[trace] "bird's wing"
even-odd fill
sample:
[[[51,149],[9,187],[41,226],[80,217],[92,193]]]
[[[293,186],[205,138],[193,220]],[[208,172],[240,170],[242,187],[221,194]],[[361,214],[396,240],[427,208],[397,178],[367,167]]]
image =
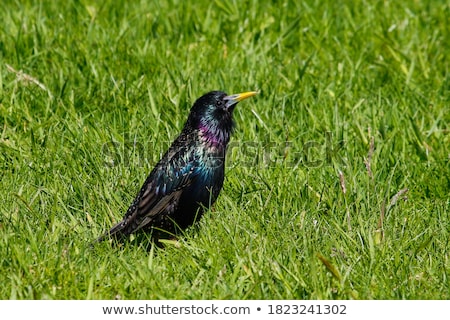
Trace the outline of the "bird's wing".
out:
[[[127,235],[140,229],[151,223],[159,214],[169,214],[174,211],[177,206],[182,193],[185,188],[192,184],[197,177],[199,172],[197,168],[195,159],[188,156],[186,148],[181,148],[174,152],[169,151],[157,165],[150,174],[141,189],[139,193],[127,211],[123,220],[111,228],[107,235],[111,236],[121,234]]]

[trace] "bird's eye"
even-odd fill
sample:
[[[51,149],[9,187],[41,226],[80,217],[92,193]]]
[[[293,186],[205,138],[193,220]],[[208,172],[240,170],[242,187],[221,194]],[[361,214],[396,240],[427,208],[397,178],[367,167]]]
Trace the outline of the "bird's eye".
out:
[[[217,106],[220,107],[221,107],[225,104],[224,103],[222,100],[218,100],[217,102]]]

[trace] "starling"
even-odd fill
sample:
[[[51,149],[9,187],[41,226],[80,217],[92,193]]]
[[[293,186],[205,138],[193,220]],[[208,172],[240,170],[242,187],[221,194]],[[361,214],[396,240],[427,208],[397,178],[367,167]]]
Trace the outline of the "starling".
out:
[[[170,238],[191,225],[200,218],[203,214],[216,200],[222,188],[224,180],[225,156],[227,146],[234,126],[233,117],[233,111],[237,103],[249,97],[253,96],[258,92],[248,92],[230,95],[220,91],[212,91],[199,98],[191,108],[190,113],[182,131],[150,173],[136,197],[128,209],[123,219],[96,241],[101,241],[108,238],[119,239],[136,232],[150,232],[153,240]]]

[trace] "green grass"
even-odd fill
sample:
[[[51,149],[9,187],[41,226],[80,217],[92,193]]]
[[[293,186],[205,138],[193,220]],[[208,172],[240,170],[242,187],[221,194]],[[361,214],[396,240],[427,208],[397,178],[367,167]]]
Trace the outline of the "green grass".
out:
[[[450,153],[450,38],[448,1],[288,1],[273,3],[266,1],[142,1],[5,1],[0,2],[0,275],[0,299],[449,299]],[[182,127],[193,101],[205,92],[217,89],[232,93],[258,89],[261,94],[238,105],[235,114],[237,126],[228,154],[225,186],[214,209],[174,245],[147,254],[142,245],[131,243],[117,249],[104,242],[91,251],[90,242],[120,219],[160,155]],[[338,173],[345,182],[345,193]]]

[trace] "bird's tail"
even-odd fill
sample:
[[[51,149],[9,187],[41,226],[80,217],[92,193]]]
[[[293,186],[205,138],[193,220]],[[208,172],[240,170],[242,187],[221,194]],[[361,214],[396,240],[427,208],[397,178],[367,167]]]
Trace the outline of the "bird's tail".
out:
[[[117,240],[127,235],[128,235],[127,228],[128,230],[127,225],[124,220],[122,220],[111,228],[111,229],[99,237],[97,238],[95,242],[101,242],[107,239],[115,239]]]

